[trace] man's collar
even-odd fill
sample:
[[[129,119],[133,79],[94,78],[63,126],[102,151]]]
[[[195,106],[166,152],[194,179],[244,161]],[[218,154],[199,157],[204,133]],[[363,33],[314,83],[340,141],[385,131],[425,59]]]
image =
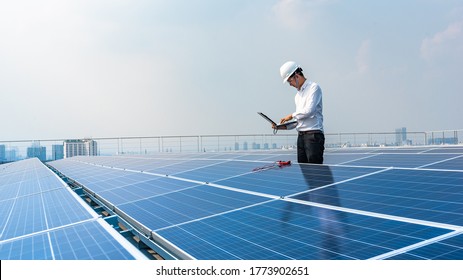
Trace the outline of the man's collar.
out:
[[[300,92],[304,91],[306,87],[311,83],[306,79],[305,81],[298,91]]]

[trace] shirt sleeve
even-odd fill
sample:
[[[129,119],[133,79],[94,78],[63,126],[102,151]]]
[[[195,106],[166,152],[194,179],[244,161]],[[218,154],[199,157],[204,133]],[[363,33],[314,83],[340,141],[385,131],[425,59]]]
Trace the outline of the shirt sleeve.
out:
[[[301,98],[302,99],[296,102],[301,103],[296,105],[296,112],[293,113],[293,117],[297,120],[308,118],[314,118],[318,104],[320,104],[322,97],[322,92],[320,87],[315,83],[313,83],[308,90],[306,94]]]

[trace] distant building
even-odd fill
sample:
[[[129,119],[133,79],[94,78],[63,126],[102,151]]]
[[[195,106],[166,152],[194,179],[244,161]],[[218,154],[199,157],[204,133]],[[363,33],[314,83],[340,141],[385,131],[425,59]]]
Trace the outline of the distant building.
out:
[[[441,138],[436,138],[428,139],[428,145],[437,145],[450,144],[450,145],[454,144],[458,144],[458,137],[443,137],[445,138],[439,137]]]
[[[239,150],[239,143],[237,142],[235,142],[235,149],[236,151]]]
[[[0,145],[0,163],[2,163],[6,161],[6,150],[5,145]]]
[[[407,128],[403,127],[395,130],[396,136],[396,145],[402,146],[400,145],[406,145],[407,143],[407,134],[406,129]]]
[[[33,143],[32,146],[27,148],[27,158],[32,158],[36,157],[37,158],[41,161],[46,161],[46,147],[40,146],[40,144],[38,143]]]
[[[98,154],[97,149],[97,142],[93,140],[89,139],[76,139],[72,140],[65,140],[64,143],[64,148],[63,150],[64,158],[67,158],[77,156],[95,156]]]
[[[64,157],[64,145],[62,144],[54,144],[56,145],[52,145],[52,154],[51,159],[54,160],[63,159]]]
[[[6,150],[6,161],[9,162],[15,161],[18,160],[17,154],[18,156],[18,150],[15,146],[14,148],[10,148],[9,150]]]

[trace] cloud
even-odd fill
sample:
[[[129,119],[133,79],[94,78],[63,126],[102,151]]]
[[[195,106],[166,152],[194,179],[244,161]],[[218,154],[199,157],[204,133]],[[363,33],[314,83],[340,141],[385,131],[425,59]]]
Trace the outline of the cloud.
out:
[[[461,57],[463,50],[463,20],[461,20],[450,24],[446,29],[437,33],[433,35],[435,36],[425,38],[422,42],[421,47],[421,57],[427,60],[431,60],[440,58],[445,57]]]
[[[310,12],[309,5],[311,1],[297,0],[281,0],[273,6],[273,11],[275,14],[278,21],[284,26],[290,28],[302,29],[306,27],[309,23],[311,18]]]

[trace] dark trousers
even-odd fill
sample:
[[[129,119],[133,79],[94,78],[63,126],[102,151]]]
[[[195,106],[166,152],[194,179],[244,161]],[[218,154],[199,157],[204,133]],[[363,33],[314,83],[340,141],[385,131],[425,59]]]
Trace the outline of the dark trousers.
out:
[[[325,138],[323,133],[318,132],[314,133],[300,134],[298,135],[297,144],[297,157],[299,163],[310,163],[323,164],[323,158]]]

